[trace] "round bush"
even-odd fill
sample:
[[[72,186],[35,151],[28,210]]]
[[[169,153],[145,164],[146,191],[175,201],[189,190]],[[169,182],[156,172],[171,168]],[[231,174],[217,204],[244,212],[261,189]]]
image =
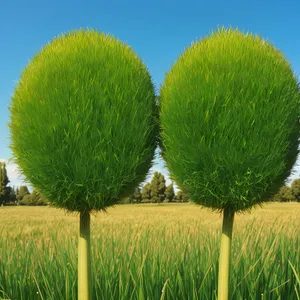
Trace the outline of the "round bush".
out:
[[[152,164],[157,138],[158,125],[154,86],[147,68],[131,48],[120,41],[108,35],[102,34],[95,30],[78,30],[58,37],[46,45],[30,62],[22,74],[12,98],[10,131],[12,142],[10,146],[14,154],[13,161],[18,164],[25,177],[54,205],[72,211],[102,210],[134,192],[135,187],[146,178],[147,173]]]
[[[249,209],[254,205],[270,200],[283,184],[296,160],[298,152],[299,124],[299,85],[287,60],[274,46],[258,37],[250,34],[244,34],[237,30],[221,29],[199,42],[192,44],[178,59],[167,74],[160,92],[160,110],[162,155],[173,178],[181,189],[196,203],[220,211],[227,208],[236,212]]]

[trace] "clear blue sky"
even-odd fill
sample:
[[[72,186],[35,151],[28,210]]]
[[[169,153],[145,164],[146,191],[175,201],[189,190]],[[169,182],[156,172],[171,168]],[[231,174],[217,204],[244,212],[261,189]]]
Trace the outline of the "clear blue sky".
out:
[[[48,42],[59,34],[81,28],[94,28],[102,32],[109,33],[132,46],[145,63],[150,71],[158,92],[165,75],[177,58],[191,42],[204,37],[220,26],[238,28],[243,31],[257,34],[270,41],[283,52],[291,64],[296,74],[300,74],[300,0],[229,1],[141,1],[81,1],[77,0],[27,1],[5,0],[0,3],[0,28],[1,36],[0,59],[0,160],[8,160],[12,155],[9,146],[9,133],[8,129],[10,97],[22,71],[33,56]],[[11,164],[7,166],[9,178],[12,186],[20,185],[23,181],[24,177],[19,177],[15,166]],[[160,171],[167,177],[168,172],[161,160],[157,160],[155,165],[151,172]],[[295,167],[295,173],[291,179],[300,177],[300,168]]]

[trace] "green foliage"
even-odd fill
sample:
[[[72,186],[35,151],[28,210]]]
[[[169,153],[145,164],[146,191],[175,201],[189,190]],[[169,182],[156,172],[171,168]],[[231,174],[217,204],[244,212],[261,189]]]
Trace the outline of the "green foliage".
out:
[[[31,194],[27,194],[23,196],[21,200],[19,200],[19,205],[23,206],[24,205],[30,205],[29,203],[31,202],[30,195]]]
[[[165,180],[164,176],[160,173],[159,172],[155,172],[151,182],[150,194],[152,202],[158,203],[163,202],[165,199],[165,193],[166,187]]]
[[[33,186],[38,188],[53,205],[72,211],[104,210],[108,206],[116,204],[122,198],[131,195],[138,184],[145,179],[152,162],[157,142],[158,124],[158,111],[155,101],[154,86],[149,73],[143,62],[129,46],[112,37],[93,30],[79,30],[58,37],[44,47],[30,62],[23,73],[12,98],[10,131],[12,143],[10,147],[14,155],[13,159],[20,167],[24,175]]]
[[[296,179],[292,182],[291,188],[291,192],[294,197],[294,198],[293,202],[294,201],[300,202],[300,178]]]
[[[0,162],[0,195],[3,195],[4,177],[4,175],[3,164],[4,163]]]
[[[22,200],[25,195],[29,195],[30,193],[27,187],[28,186],[20,186],[20,189],[17,189],[16,194],[17,192],[16,197],[17,201],[18,201]]]
[[[140,203],[142,199],[141,190],[140,188],[136,188],[131,198],[132,202],[135,203]]]
[[[168,202],[172,202],[174,199],[175,194],[173,184],[170,184],[170,185],[166,187],[165,192],[165,198],[167,201]]]
[[[5,162],[0,162],[0,191],[2,191],[2,194],[4,190],[8,183],[10,182],[7,175],[6,165]]]
[[[45,198],[45,196],[41,194],[41,192],[36,189],[34,189],[30,196],[31,196],[32,202],[33,200],[36,204],[37,205],[43,206],[48,205],[49,201]]]
[[[16,188],[13,186],[11,189],[10,195],[16,195]]]
[[[10,187],[9,185],[8,189],[8,193],[7,196],[6,203],[15,204],[16,202],[16,192],[14,188],[15,187]]]
[[[0,162],[0,205],[4,204],[8,202],[9,202],[9,196],[11,192],[11,187],[10,187],[6,185],[10,182],[7,175],[6,165],[5,162]]]
[[[127,204],[140,203],[142,199],[141,189],[138,187],[137,187],[134,192],[133,194],[128,197],[127,197],[120,199],[119,204]]]
[[[4,163],[0,162],[0,196],[4,194],[4,187],[6,186],[5,181],[5,174]]]
[[[34,189],[31,194],[25,194],[22,199],[19,203],[19,205],[37,206],[44,206],[48,205],[48,201],[35,189]]]
[[[279,191],[274,197],[274,201],[281,202],[285,202],[296,201],[296,199],[292,192],[292,189],[288,186],[282,186]]]
[[[178,191],[178,192],[174,198],[174,201],[177,202],[187,202],[189,201],[189,197],[184,193],[182,191]]]
[[[268,42],[250,34],[245,35],[237,30],[228,30],[222,29],[199,42],[192,44],[180,57],[167,74],[163,85],[160,90],[160,112],[162,148],[162,155],[170,172],[181,190],[186,190],[193,202],[221,211],[226,207],[236,212],[247,210],[254,206],[271,199],[283,184],[296,160],[298,152],[298,140],[300,132],[299,119],[299,106],[300,96],[298,82],[286,58]]]
[[[150,202],[151,200],[151,183],[149,183],[145,184],[142,188],[142,193],[141,191],[142,197],[142,202]]]

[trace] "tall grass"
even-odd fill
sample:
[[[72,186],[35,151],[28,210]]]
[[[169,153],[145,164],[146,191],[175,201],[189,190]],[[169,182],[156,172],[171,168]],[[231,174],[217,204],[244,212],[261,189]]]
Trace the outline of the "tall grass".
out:
[[[216,299],[217,291],[219,240],[222,216],[205,209],[195,209],[194,204],[144,204],[142,205],[124,205],[108,209],[108,214],[98,213],[92,217],[91,234],[93,270],[94,277],[93,299],[209,299]],[[24,300],[47,299],[77,299],[77,247],[78,217],[65,215],[62,210],[45,207],[1,207],[0,212],[0,299]],[[234,232],[232,255],[232,275],[230,281],[230,299],[272,299],[291,300],[300,299],[300,205],[296,203],[273,204],[265,204],[263,209],[254,209],[253,213],[235,217],[237,226]]]

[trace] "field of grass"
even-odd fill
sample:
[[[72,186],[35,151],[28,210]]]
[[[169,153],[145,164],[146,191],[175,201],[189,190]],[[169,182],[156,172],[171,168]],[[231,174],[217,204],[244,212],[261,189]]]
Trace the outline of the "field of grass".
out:
[[[198,207],[190,203],[183,204],[160,204],[122,205],[109,209],[107,214],[100,212],[91,217],[91,234],[93,269],[93,299],[118,300],[137,299],[141,300],[154,299],[192,299],[211,300],[217,297],[218,262],[222,219],[220,214]],[[47,299],[58,300],[66,299],[70,300],[77,299],[77,242],[79,222],[78,216],[65,214],[64,210],[46,207],[0,207],[0,299],[23,300]],[[261,208],[253,209],[251,214],[237,215],[234,222],[230,281],[230,292],[229,299],[267,299],[296,300],[300,298],[300,203],[270,203]]]

